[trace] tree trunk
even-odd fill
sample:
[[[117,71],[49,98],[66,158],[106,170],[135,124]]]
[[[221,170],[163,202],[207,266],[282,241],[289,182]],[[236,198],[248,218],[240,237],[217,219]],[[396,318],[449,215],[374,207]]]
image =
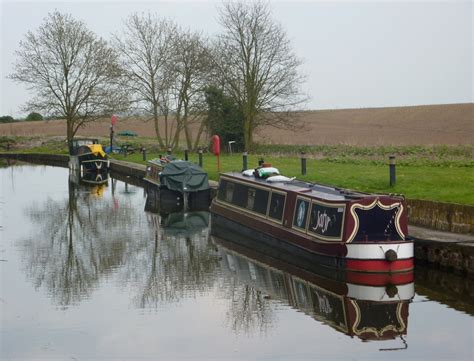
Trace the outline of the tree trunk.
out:
[[[154,112],[153,117],[155,129],[156,134],[158,142],[161,148],[164,149],[165,147],[160,133],[159,126],[159,119],[158,114],[157,107],[155,104],[154,108]]]
[[[253,130],[252,123],[253,119],[251,114],[250,113],[244,114],[244,125],[243,123],[244,129],[244,150],[248,152],[252,150],[252,128]]]
[[[74,127],[73,120],[69,117],[66,118],[67,126],[67,138],[69,153],[70,155],[72,152],[72,142],[74,135]]]
[[[191,132],[190,131],[188,121],[188,117],[187,110],[185,107],[185,114],[183,120],[184,129],[185,133],[187,149],[190,150],[192,146]]]
[[[193,149],[192,149],[193,151],[197,149],[200,141],[200,139],[205,127],[205,125],[204,121],[202,121],[195,140]]]

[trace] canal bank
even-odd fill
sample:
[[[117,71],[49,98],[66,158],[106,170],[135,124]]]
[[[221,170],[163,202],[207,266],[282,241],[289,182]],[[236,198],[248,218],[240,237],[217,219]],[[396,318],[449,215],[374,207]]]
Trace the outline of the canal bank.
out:
[[[418,262],[427,264],[447,270],[465,274],[474,278],[474,235],[472,235],[474,214],[472,206],[461,206],[427,201],[407,200],[410,211],[409,235],[414,238],[415,252],[415,257]],[[110,160],[110,170],[113,177],[142,186],[147,166],[124,161]],[[20,154],[0,153],[0,158],[11,159],[35,163],[64,167],[68,167],[69,155],[55,155],[34,153],[26,154]],[[215,195],[218,185],[217,181],[209,181]],[[458,232],[449,232],[445,230],[455,230]],[[432,229],[435,227],[441,228],[442,230]]]

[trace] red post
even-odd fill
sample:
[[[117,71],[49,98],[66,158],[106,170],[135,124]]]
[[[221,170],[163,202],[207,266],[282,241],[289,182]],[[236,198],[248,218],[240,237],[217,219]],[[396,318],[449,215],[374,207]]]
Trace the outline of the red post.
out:
[[[217,159],[217,169],[219,173],[220,171],[220,137],[217,135],[213,135],[211,139],[212,145],[212,153],[216,155]]]

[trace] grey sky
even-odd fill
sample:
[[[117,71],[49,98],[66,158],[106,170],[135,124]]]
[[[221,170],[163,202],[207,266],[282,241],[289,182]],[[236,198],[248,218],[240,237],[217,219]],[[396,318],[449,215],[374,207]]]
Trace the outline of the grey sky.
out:
[[[304,89],[310,97],[305,109],[340,108],[356,108],[390,106],[473,102],[473,25],[474,11],[472,2],[453,0],[441,2],[383,1],[362,2],[358,1],[333,2],[313,1],[271,1],[274,18],[284,26],[298,56],[304,60],[302,71],[308,76]],[[24,115],[19,108],[30,96],[24,86],[4,78],[11,72],[18,44],[28,30],[35,31],[48,13],[57,10],[70,13],[76,18],[84,21],[90,29],[108,40],[111,32],[120,32],[122,19],[133,12],[152,12],[164,17],[172,18],[181,25],[201,31],[211,36],[221,31],[217,22],[217,11],[220,1],[148,1],[140,2],[94,1],[77,0],[64,2],[58,1],[1,1],[1,90],[0,115]]]

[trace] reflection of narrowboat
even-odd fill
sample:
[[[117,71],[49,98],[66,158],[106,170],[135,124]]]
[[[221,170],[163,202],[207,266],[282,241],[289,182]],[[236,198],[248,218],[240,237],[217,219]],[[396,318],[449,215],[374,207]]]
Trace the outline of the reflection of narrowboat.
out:
[[[203,205],[193,204],[185,213],[184,209],[175,203],[161,200],[164,191],[151,188],[146,189],[147,195],[145,206],[145,211],[149,213],[153,220],[154,228],[162,230],[164,236],[171,236],[188,238],[192,238],[192,235],[204,232],[208,235],[209,218],[209,214],[208,210],[209,204],[207,203]]]
[[[97,139],[76,138],[72,140],[70,151],[70,168],[75,169],[81,169],[87,171],[100,171],[108,168],[108,158],[101,145],[99,144]]]
[[[160,198],[162,202],[173,204],[183,209],[191,208],[195,205],[207,204],[206,209],[210,206],[210,190],[207,173],[199,166],[191,162],[179,160],[171,160],[164,158],[149,161],[148,163],[146,175],[144,179],[150,184],[160,190]]]
[[[389,275],[385,283],[375,286],[356,283],[345,282],[324,276],[320,274],[303,269],[298,265],[281,261],[246,247],[242,247],[235,243],[214,237],[214,241],[219,247],[223,269],[239,279],[247,285],[255,288],[266,294],[266,298],[280,301],[352,337],[357,337],[363,340],[384,340],[393,339],[407,334],[407,328],[409,304],[414,296],[414,287],[413,278],[407,283],[397,283],[397,279],[391,279]]]
[[[218,194],[211,206],[213,229],[223,228],[225,232],[235,232],[304,257],[325,266],[363,272],[405,272],[413,269],[413,242],[407,238],[407,208],[403,197],[399,196],[366,194],[292,179],[270,173],[261,172],[257,174],[246,172],[241,173],[224,173],[220,178]]]
[[[108,184],[108,174],[107,170],[104,170],[96,172],[81,172],[77,169],[70,169],[69,176],[69,183],[71,187],[76,190],[81,192],[88,193],[96,197],[101,198],[105,191]]]

